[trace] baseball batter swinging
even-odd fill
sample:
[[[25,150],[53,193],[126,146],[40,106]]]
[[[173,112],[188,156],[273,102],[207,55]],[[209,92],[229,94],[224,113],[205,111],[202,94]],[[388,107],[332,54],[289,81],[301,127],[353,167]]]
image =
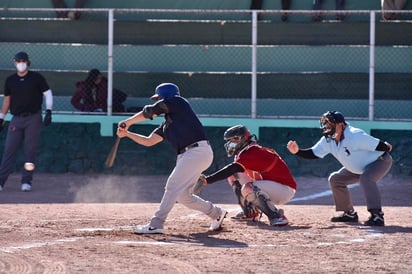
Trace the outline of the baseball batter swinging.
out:
[[[193,187],[201,173],[209,167],[213,160],[213,153],[204,129],[202,125],[186,99],[180,96],[180,92],[178,86],[172,83],[162,83],[156,87],[155,94],[151,98],[157,102],[152,105],[147,105],[139,112],[127,119],[119,122],[117,131],[117,135],[122,138],[127,137],[139,144],[146,146],[152,146],[166,140],[172,145],[176,152],[177,156],[176,165],[172,172],[169,176],[165,187],[165,191],[158,210],[147,225],[138,226],[135,231],[136,234],[144,234],[163,233],[164,224],[170,211],[177,202],[187,207],[204,213],[212,219],[210,230],[214,231],[219,230],[226,215],[227,211],[214,205],[209,201],[204,200],[193,193]],[[153,131],[149,136],[145,136],[128,131],[129,127],[134,124],[164,114],[165,119],[162,124]],[[123,122],[127,126],[123,128],[120,126]]]

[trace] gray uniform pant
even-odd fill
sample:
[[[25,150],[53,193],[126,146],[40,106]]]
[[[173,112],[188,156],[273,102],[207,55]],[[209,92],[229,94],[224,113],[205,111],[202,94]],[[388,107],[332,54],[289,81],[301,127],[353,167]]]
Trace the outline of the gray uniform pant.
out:
[[[193,188],[201,174],[204,171],[210,166],[213,160],[213,152],[207,141],[200,141],[198,147],[192,148],[183,153],[178,155],[176,165],[172,172],[168,178],[163,196],[159,208],[150,221],[150,225],[157,228],[163,228],[165,222],[169,213],[172,209],[176,202],[178,202],[187,207],[201,212],[213,219],[217,219],[221,213],[221,209],[213,205],[210,201],[206,201],[199,197],[193,194]]]
[[[328,179],[333,194],[334,202],[335,200],[336,211],[348,211],[353,209],[353,206],[350,193],[347,187],[349,185],[359,182],[363,190],[366,200],[367,209],[370,210],[374,209],[379,211],[381,208],[381,199],[379,190],[377,186],[378,181],[382,179],[389,171],[392,165],[392,156],[388,153],[384,153],[381,157],[367,166],[363,174],[355,174],[342,167],[339,171],[337,171],[332,173]]]
[[[8,177],[14,170],[17,155],[22,143],[24,148],[24,161],[36,164],[35,163],[39,139],[42,126],[42,116],[40,110],[38,113],[24,117],[13,116],[9,125],[2,159],[0,169],[0,185],[4,186],[5,183]],[[31,183],[33,176],[33,171],[28,171],[23,168],[22,174],[21,183]]]

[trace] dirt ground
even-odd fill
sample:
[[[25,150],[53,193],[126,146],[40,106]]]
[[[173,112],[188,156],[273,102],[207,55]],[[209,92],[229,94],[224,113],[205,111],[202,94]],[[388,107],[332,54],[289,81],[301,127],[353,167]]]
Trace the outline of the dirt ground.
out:
[[[206,187],[201,196],[227,209],[229,213],[220,232],[207,232],[210,220],[199,212],[189,210],[179,204],[175,205],[165,225],[165,235],[137,235],[132,232],[137,224],[145,224],[155,211],[162,196],[165,176],[92,176],[68,174],[35,174],[34,189],[29,193],[22,193],[19,188],[19,174],[14,174],[9,179],[4,191],[0,193],[0,273],[203,273],[411,273],[412,239],[412,178],[385,178],[379,185],[381,191],[386,223],[385,227],[366,227],[361,224],[346,224],[332,223],[328,220],[335,214],[333,202],[326,178],[297,178],[299,189],[293,201],[282,207],[291,224],[285,227],[269,227],[264,216],[260,222],[236,222],[229,219],[239,210],[228,183],[222,182]],[[350,190],[361,221],[365,221],[368,217],[361,188],[357,185]]]

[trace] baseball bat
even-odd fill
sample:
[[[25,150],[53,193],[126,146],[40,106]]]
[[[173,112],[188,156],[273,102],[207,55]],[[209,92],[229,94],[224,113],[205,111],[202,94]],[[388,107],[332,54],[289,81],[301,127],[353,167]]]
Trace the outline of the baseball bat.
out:
[[[114,144],[112,147],[110,152],[105,162],[105,166],[110,168],[111,167],[113,166],[117,153],[120,141],[121,138],[117,136]],[[120,127],[125,128],[126,126],[126,124],[122,123],[120,126]]]

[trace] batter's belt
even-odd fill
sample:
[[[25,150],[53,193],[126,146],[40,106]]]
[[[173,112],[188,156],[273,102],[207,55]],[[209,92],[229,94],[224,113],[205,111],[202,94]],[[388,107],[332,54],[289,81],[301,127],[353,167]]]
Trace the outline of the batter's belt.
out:
[[[207,142],[208,145],[209,143],[209,141],[207,140],[205,141],[201,141],[193,143],[183,148],[178,151],[178,154],[181,154],[185,152],[190,149],[197,147],[199,147],[201,142]]]

